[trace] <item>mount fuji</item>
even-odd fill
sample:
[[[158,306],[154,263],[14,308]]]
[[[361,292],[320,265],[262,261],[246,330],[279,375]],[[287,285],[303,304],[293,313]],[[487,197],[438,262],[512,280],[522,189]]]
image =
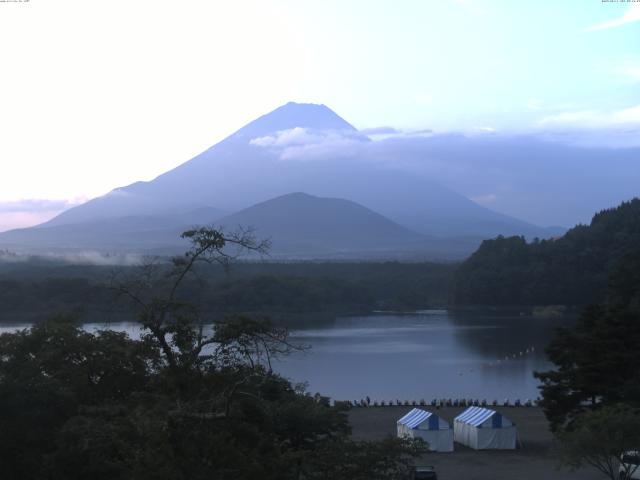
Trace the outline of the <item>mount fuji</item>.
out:
[[[49,248],[158,250],[181,247],[178,232],[196,224],[215,224],[227,226],[248,222],[256,227],[258,236],[265,233],[273,239],[273,253],[286,256],[289,251],[308,257],[318,256],[359,257],[365,251],[393,257],[394,250],[404,252],[402,256],[459,258],[473,251],[481,239],[502,234],[546,237],[557,233],[488,209],[429,178],[402,170],[393,161],[383,162],[368,157],[366,146],[372,140],[324,105],[289,103],[253,121],[192,159],[148,182],[138,182],[119,188],[67,211],[39,226],[0,233],[0,247],[43,249]],[[316,220],[317,228],[309,226]]]

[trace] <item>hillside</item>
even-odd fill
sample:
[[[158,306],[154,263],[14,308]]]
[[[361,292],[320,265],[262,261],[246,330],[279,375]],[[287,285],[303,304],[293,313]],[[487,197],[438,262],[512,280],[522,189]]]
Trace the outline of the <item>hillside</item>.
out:
[[[154,215],[127,215],[118,217],[100,218],[69,224],[46,224],[38,227],[13,230],[0,235],[0,243],[8,248],[20,250],[38,249],[43,250],[56,249],[137,250],[153,251],[155,249],[164,249],[185,245],[180,239],[181,233],[195,225],[210,225],[223,216],[225,212],[209,207],[203,207],[178,214]]]
[[[640,251],[640,199],[635,198],[614,208],[602,211],[596,214],[589,225],[578,225],[558,239],[535,241],[528,244],[523,237],[501,237],[483,242],[478,250],[460,266],[456,273],[452,289],[452,303],[459,305],[540,305],[560,304],[579,305],[601,302],[605,298],[609,274],[623,262],[626,256]]]
[[[379,214],[356,203],[344,199],[316,197],[302,193],[293,193],[263,202],[221,219],[219,223],[226,228],[232,229],[238,226],[252,226],[261,236],[270,238],[272,242],[272,253],[308,254],[324,252],[345,253],[351,251],[356,253],[368,250],[392,250],[415,246],[425,242],[427,238],[401,226]]]

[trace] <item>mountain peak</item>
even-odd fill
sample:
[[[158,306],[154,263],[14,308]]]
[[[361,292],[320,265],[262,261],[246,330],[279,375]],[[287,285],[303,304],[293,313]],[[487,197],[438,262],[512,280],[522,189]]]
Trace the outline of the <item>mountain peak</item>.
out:
[[[283,105],[251,122],[239,130],[235,135],[244,137],[253,138],[270,134],[279,131],[286,130],[298,127],[320,130],[346,130],[357,131],[354,127],[326,106],[322,104],[288,102],[287,104]]]

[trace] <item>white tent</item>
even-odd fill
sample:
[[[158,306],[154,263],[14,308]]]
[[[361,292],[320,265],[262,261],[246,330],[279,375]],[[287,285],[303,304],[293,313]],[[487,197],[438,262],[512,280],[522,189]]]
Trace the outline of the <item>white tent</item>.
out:
[[[454,439],[457,442],[475,449],[515,449],[517,435],[516,426],[499,412],[481,407],[469,407],[454,419]]]
[[[397,421],[397,431],[398,437],[409,438],[421,438],[428,443],[429,450],[440,452],[453,452],[453,431],[449,423],[433,413],[415,408]]]

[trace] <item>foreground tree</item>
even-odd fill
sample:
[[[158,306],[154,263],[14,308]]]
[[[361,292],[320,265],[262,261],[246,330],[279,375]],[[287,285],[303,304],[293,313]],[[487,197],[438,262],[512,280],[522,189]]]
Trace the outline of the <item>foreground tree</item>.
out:
[[[405,480],[413,478],[414,469],[413,462],[414,458],[424,453],[426,446],[423,442],[404,440],[389,437],[384,440],[376,442],[356,442],[346,439],[335,442],[324,442],[320,445],[304,467],[304,473],[301,478],[312,480],[337,479],[352,480]]]
[[[408,471],[409,459],[422,453],[424,445],[390,438],[383,443],[363,443],[350,440],[345,405],[333,405],[321,395],[312,396],[272,371],[272,359],[298,348],[289,342],[286,330],[272,326],[268,320],[239,316],[228,317],[209,331],[195,306],[181,299],[188,294],[188,282],[200,261],[215,262],[225,265],[234,257],[227,248],[261,251],[266,247],[246,232],[228,236],[217,230],[199,229],[184,233],[193,246],[184,256],[173,259],[170,265],[148,264],[141,269],[141,274],[118,282],[115,288],[135,303],[143,331],[141,340],[132,340],[124,334],[109,331],[90,333],[82,330],[74,319],[57,318],[18,333],[0,335],[0,462],[3,479],[131,479],[135,480],[190,479],[306,479],[325,478],[318,472],[329,472],[334,480],[361,478],[400,478]]]
[[[572,468],[591,465],[612,479],[628,480],[637,468],[637,462],[620,462],[623,453],[640,450],[640,353],[637,347],[640,341],[640,275],[637,268],[640,264],[640,254],[626,256],[611,275],[607,303],[588,307],[573,328],[560,329],[546,350],[550,360],[557,366],[555,370],[535,374],[541,381],[542,407],[561,446],[563,464]]]
[[[198,263],[216,263],[226,269],[237,256],[247,252],[266,253],[269,247],[269,242],[257,240],[252,231],[243,229],[227,234],[223,231],[210,228],[200,228],[183,232],[182,237],[190,242],[191,248],[183,255],[172,258],[170,266],[153,262],[144,263],[137,272],[127,278],[113,278],[112,288],[132,301],[137,312],[139,321],[145,332],[143,339],[162,353],[162,358],[169,370],[175,373],[181,370],[200,369],[211,358],[201,356],[202,350],[216,341],[212,336],[206,337],[203,333],[202,322],[198,310],[194,304],[183,299],[185,285],[189,276],[193,276]]]
[[[559,436],[561,448],[561,456],[563,464],[573,469],[579,468],[587,465],[595,468],[612,480],[629,480],[639,466],[633,463],[620,463],[627,452],[636,452],[640,445],[640,412],[636,409],[622,405],[618,405],[587,412],[580,416],[571,430],[562,432]]]
[[[148,365],[156,361],[156,352],[150,351],[141,343],[132,341],[123,333],[108,331],[91,334],[78,328],[77,319],[72,317],[56,317],[32,328],[13,334],[0,335],[0,462],[3,478],[12,479],[41,478],[51,456],[56,452],[58,435],[66,427],[68,421],[86,411],[98,408],[103,405],[127,405],[134,394],[147,388],[153,377]]]
[[[541,404],[553,430],[557,431],[571,427],[572,422],[583,413],[601,406],[622,403],[640,407],[640,351],[637,347],[640,343],[640,311],[639,304],[640,278],[634,266],[640,265],[640,256],[634,255],[625,258],[611,278],[609,296],[606,304],[587,307],[573,328],[560,329],[545,351],[556,367],[553,371],[535,373],[542,382],[541,392],[543,399]]]

